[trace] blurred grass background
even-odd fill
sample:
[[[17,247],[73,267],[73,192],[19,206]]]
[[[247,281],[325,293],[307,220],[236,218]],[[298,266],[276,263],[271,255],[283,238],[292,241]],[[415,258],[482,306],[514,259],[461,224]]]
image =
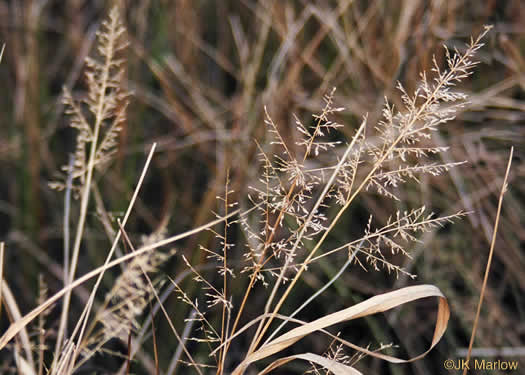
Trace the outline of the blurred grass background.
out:
[[[38,274],[43,274],[51,292],[61,288],[64,195],[48,188],[48,181],[65,178],[60,170],[74,149],[75,131],[68,126],[61,99],[63,85],[80,97],[84,94],[83,60],[92,50],[97,27],[114,3],[121,4],[128,33],[127,82],[133,93],[116,160],[98,178],[96,186],[107,210],[117,215],[125,209],[144,160],[144,153],[154,141],[160,144],[128,229],[137,235],[153,232],[169,219],[168,233],[178,233],[207,222],[217,208],[216,196],[222,193],[228,168],[236,197],[244,196],[250,182],[256,179],[257,150],[254,140],[265,141],[264,105],[289,142],[294,138],[294,114],[306,121],[322,107],[322,95],[337,86],[335,105],[348,109],[340,115],[347,138],[368,112],[370,125],[380,118],[385,95],[395,104],[401,100],[395,86],[399,80],[410,91],[415,89],[420,72],[430,70],[434,53],[441,64],[444,55],[442,45],[462,50],[471,35],[477,35],[485,24],[495,25],[478,56],[482,60],[474,75],[460,86],[471,97],[462,114],[428,143],[452,146],[444,158],[469,162],[437,178],[422,177],[421,184],[402,186],[401,202],[386,200],[373,193],[362,194],[359,203],[335,229],[334,238],[347,241],[360,235],[370,213],[380,225],[394,212],[423,205],[442,216],[462,209],[474,212],[463,221],[423,236],[422,243],[412,245],[413,260],[398,259],[423,283],[435,283],[448,297],[453,313],[445,339],[426,359],[407,365],[391,365],[365,358],[358,367],[368,374],[443,374],[443,359],[457,358],[456,349],[468,345],[488,252],[499,192],[510,145],[516,146],[509,191],[505,197],[494,261],[475,347],[525,347],[525,227],[525,167],[523,163],[525,138],[525,3],[519,0],[497,1],[455,0],[451,1],[379,0],[366,1],[162,0],[108,1],[4,0],[0,2],[0,42],[6,45],[0,72],[2,91],[0,106],[0,238],[6,241],[6,276],[24,313],[34,306],[38,292]],[[433,319],[422,325],[420,320],[436,308],[423,302],[390,314],[344,327],[345,337],[356,344],[376,348],[380,342],[398,344],[397,354],[413,357],[426,349],[431,339]],[[303,318],[309,320],[374,295],[411,283],[407,279],[352,267]],[[89,218],[79,274],[102,263],[109,243],[99,216],[94,213]],[[294,295],[298,305],[337,272],[338,261],[327,260],[305,277],[301,290]],[[178,245],[195,264],[206,260],[196,244],[210,245],[216,239],[205,233]],[[160,339],[170,344],[160,348],[161,358],[169,358],[177,343],[159,328]],[[326,349],[327,342],[307,339],[301,344],[318,353]],[[167,273],[173,276],[183,271],[183,264],[173,263]],[[177,318],[181,328],[186,312],[171,310]],[[77,315],[83,298],[80,290],[73,313]],[[106,366],[119,360],[106,357],[99,360]],[[51,326],[57,317],[56,311],[50,317]],[[2,315],[2,328],[7,326],[7,318]]]

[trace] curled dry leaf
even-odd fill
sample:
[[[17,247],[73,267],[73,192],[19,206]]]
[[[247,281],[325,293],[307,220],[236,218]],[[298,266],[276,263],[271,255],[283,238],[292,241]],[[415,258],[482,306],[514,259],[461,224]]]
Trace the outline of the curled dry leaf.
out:
[[[232,375],[241,375],[250,364],[282,351],[306,336],[317,331],[322,331],[329,326],[386,311],[401,305],[420,299],[430,297],[439,297],[439,304],[433,338],[430,348],[420,355],[407,360],[372,352],[366,349],[342,340],[344,344],[363,353],[394,363],[400,363],[411,362],[422,358],[438,343],[445,331],[449,320],[450,312],[446,299],[440,290],[432,285],[418,285],[404,288],[372,297],[362,302],[345,309],[341,310],[295,328],[280,336],[263,346],[245,358],[234,371]],[[318,363],[336,374],[349,373],[360,374],[356,369],[351,369],[355,372],[341,372],[346,368],[351,368],[336,361],[320,361],[314,354],[306,353],[276,360],[259,374],[264,374],[294,359],[301,359]]]

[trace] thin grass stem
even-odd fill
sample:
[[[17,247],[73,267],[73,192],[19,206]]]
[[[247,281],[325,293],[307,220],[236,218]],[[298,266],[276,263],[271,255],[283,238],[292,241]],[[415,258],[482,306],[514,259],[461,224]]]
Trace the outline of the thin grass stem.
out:
[[[479,300],[468,349],[466,359],[466,365],[463,369],[463,375],[466,375],[468,370],[468,366],[471,356],[473,346],[483,302],[489,274],[495,247],[497,233],[501,212],[504,194],[507,190],[508,186],[507,182],[511,167],[514,147],[511,147],[510,153],[503,183],[500,193],[494,227],[492,237],[489,254],[487,262],[483,281]]]

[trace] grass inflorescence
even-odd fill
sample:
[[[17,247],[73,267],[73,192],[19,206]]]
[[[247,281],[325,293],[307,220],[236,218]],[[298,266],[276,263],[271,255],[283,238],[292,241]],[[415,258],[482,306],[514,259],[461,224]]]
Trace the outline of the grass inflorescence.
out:
[[[398,363],[418,363],[443,339],[449,319],[448,291],[435,282],[419,281],[416,260],[430,238],[473,213],[470,201],[435,214],[431,207],[407,196],[428,190],[429,181],[439,181],[464,164],[442,138],[442,129],[468,109],[470,95],[457,87],[471,77],[479,63],[476,57],[491,27],[486,27],[464,47],[444,47],[444,53],[432,58],[426,68],[408,87],[397,81],[389,96],[380,99],[377,113],[350,117],[336,90],[326,83],[336,79],[333,71],[322,72],[331,78],[322,84],[317,98],[304,106],[315,110],[313,115],[286,113],[284,100],[270,100],[276,84],[291,85],[293,78],[281,78],[279,62],[289,53],[288,36],[268,68],[268,91],[256,98],[259,68],[265,60],[264,47],[273,40],[268,20],[264,23],[254,49],[248,45],[240,19],[232,16],[229,21],[242,68],[244,93],[236,98],[227,126],[218,119],[225,102],[219,93],[192,82],[187,72],[196,53],[191,47],[178,57],[167,55],[160,64],[129,35],[122,13],[114,6],[91,39],[96,46],[84,59],[86,91],[80,94],[65,84],[61,100],[68,123],[75,133],[75,149],[50,186],[63,197],[61,264],[44,257],[42,261],[52,265],[60,286],[53,289],[40,275],[36,308],[23,315],[4,275],[4,243],[0,248],[0,298],[10,324],[0,338],[0,347],[13,355],[6,368],[26,374],[72,374],[110,364],[110,373],[126,374],[141,370],[151,373],[245,374],[278,371],[318,374],[360,374],[366,360],[372,358],[391,364],[393,374]],[[137,181],[131,189],[109,172],[115,165],[122,166],[130,113],[137,99],[147,101],[166,116],[181,122],[186,143],[202,148],[203,159],[216,157],[213,187],[203,195],[194,219],[183,209],[199,191],[180,197],[170,191],[160,217],[139,199],[155,169],[168,181],[170,158],[179,158],[163,151],[187,146],[148,140],[148,156]],[[416,315],[412,325],[434,331],[427,347],[404,347],[403,342],[384,343],[377,340],[377,326],[367,322],[366,329],[376,327],[366,343],[346,331],[344,322],[372,316],[405,305],[408,310],[430,296],[438,300],[437,306]],[[188,91],[188,101],[179,104],[169,92],[165,103],[128,78],[136,68],[129,60],[129,47],[143,57],[165,91]],[[106,209],[111,200],[104,195],[114,185],[128,205],[119,213]],[[221,68],[235,75],[227,60],[218,51],[201,48]],[[357,298],[346,276],[351,275],[374,291]],[[318,73],[325,69],[311,60],[311,48],[298,52],[301,63]],[[388,82],[388,71],[370,61],[370,73],[380,81]],[[373,290],[376,279],[394,280],[394,287]],[[191,107],[204,125],[196,132],[187,107]],[[311,5],[308,16],[323,18],[324,11]],[[383,334],[395,329],[397,316],[392,314]],[[333,288],[339,291],[337,304],[325,295]],[[381,208],[367,211],[365,202],[378,201]],[[236,142],[246,142],[250,138],[242,159]],[[171,87],[165,68],[177,79],[177,87]],[[144,36],[146,26],[139,23],[133,33]],[[98,261],[99,267],[88,268],[83,262],[87,259]],[[216,143],[214,153],[205,147],[208,139]],[[141,234],[146,222],[153,229],[149,235]],[[24,236],[15,232],[14,241],[22,244]],[[97,239],[97,225],[108,241]],[[170,211],[176,200],[183,201],[177,211]],[[183,191],[169,181],[168,190]],[[133,222],[133,215],[141,214],[141,221]],[[261,117],[248,116],[253,108]],[[195,171],[194,183],[204,171]],[[478,326],[479,306],[473,336]],[[326,23],[321,32],[330,32]],[[167,338],[169,345],[158,345]]]

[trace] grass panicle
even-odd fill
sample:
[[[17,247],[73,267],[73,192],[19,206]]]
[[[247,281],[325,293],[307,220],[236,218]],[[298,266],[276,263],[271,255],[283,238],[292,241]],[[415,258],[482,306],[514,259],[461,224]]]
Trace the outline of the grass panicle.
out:
[[[342,72],[369,75],[384,86],[402,76],[401,66],[404,50],[395,49],[387,56],[374,45],[360,46],[371,38],[365,26],[374,20],[375,8],[359,15],[361,22],[339,24],[353,2],[342,2],[332,13],[308,3],[298,18],[293,18],[294,9],[278,2],[270,7],[263,2],[244,4],[261,24],[252,46],[240,15],[230,15],[216,42],[238,52],[238,62],[233,63],[198,34],[198,26],[189,4],[177,4],[173,31],[186,45],[176,53],[158,53],[157,39],[152,50],[139,44],[148,34],[142,16],[113,7],[92,38],[71,35],[71,44],[84,51],[76,65],[85,65],[85,93],[72,89],[79,75],[72,75],[63,89],[62,103],[69,126],[75,130],[75,148],[60,178],[48,185],[64,194],[63,257],[61,266],[50,257],[42,257],[60,277],[60,289],[52,295],[44,277],[39,278],[37,306],[23,316],[5,278],[4,243],[0,241],[0,317],[7,316],[10,325],[0,338],[0,347],[13,353],[15,372],[37,375],[70,375],[115,364],[114,374],[125,375],[140,369],[148,373],[242,374],[279,372],[292,361],[303,361],[303,367],[294,367],[306,374],[358,374],[366,356],[393,364],[418,362],[442,340],[451,314],[445,293],[437,286],[417,281],[417,252],[437,231],[467,216],[475,205],[470,196],[464,210],[455,206],[444,212],[427,199],[407,199],[413,190],[428,195],[430,182],[439,181],[449,172],[461,192],[466,184],[453,170],[464,163],[442,139],[439,132],[467,108],[472,96],[456,87],[472,75],[479,62],[475,57],[491,27],[486,27],[463,48],[444,46],[444,56],[428,58],[429,68],[410,83],[397,82],[388,96],[376,102],[376,113],[366,114],[358,100],[349,102],[350,111],[342,105],[346,97],[330,86],[335,82],[345,85]],[[432,340],[426,349],[407,347],[408,360],[394,355],[405,343],[354,343],[340,325],[430,298],[437,301]],[[137,99],[158,110],[162,116],[181,125],[175,142],[153,142],[136,186],[129,191],[122,161],[129,155],[128,112],[141,111],[130,107],[130,88],[137,92]],[[216,159],[212,168],[197,168],[181,181],[174,182],[167,167],[173,159],[185,163],[186,155],[177,151],[192,146],[208,159]],[[154,164],[161,172],[167,199],[156,197],[150,207],[138,198],[156,150],[163,151]],[[193,74],[201,54],[210,70],[229,72],[223,87],[239,86],[241,91],[231,98]],[[322,79],[312,101],[293,89],[305,67]],[[510,168],[510,159],[498,207],[489,260],[468,354],[469,358],[477,326]],[[106,203],[107,183],[123,201],[133,191],[123,217],[111,220],[114,208],[110,199]],[[321,23],[304,50],[295,50],[296,38],[312,19]],[[361,280],[363,274],[395,279],[397,287],[387,292]],[[152,92],[131,78],[144,67],[135,61],[143,61],[156,85]],[[333,62],[317,61],[316,50],[327,43],[330,38],[338,53]],[[347,280],[358,280],[372,290],[366,298],[357,298]],[[83,308],[75,308],[73,293],[91,278],[95,280],[90,290],[79,294]],[[101,225],[112,246],[102,250],[95,225]],[[333,288],[342,301],[330,301],[330,310],[319,308]],[[201,193],[199,173],[212,175],[210,186]],[[288,104],[295,100],[313,116],[288,110]],[[87,259],[105,259],[103,264],[90,270],[82,262]],[[408,30],[401,27],[392,34],[396,40],[406,41]],[[61,310],[57,320],[50,319],[51,307],[59,302]],[[388,72],[390,59],[400,62],[399,73]],[[282,43],[273,57],[265,52],[279,39]],[[380,208],[362,214],[371,200]],[[401,19],[418,13],[408,5]],[[273,16],[274,7],[283,11],[285,21]],[[162,122],[153,116],[140,119],[145,123]],[[170,234],[172,227],[187,227],[180,234]],[[177,241],[177,251],[160,249]],[[266,61],[269,68],[267,77],[259,77]],[[149,9],[149,1],[140,1],[141,12]],[[118,271],[112,279],[104,277],[110,269]],[[237,146],[247,139],[255,139],[250,146]],[[264,80],[265,92],[258,97],[257,91]],[[70,223],[77,225],[70,242]],[[141,217],[128,225],[132,213]],[[92,212],[101,223],[90,223]],[[80,9],[68,4],[71,15]],[[161,191],[155,182],[148,190]],[[184,185],[195,187],[189,196]],[[427,325],[427,315],[417,317]],[[311,346],[311,337],[322,338]],[[231,31],[231,43],[223,39]],[[140,137],[151,134],[146,127]],[[157,345],[170,335],[166,345]],[[199,210],[191,207],[199,199]],[[371,57],[381,52],[381,60]]]

